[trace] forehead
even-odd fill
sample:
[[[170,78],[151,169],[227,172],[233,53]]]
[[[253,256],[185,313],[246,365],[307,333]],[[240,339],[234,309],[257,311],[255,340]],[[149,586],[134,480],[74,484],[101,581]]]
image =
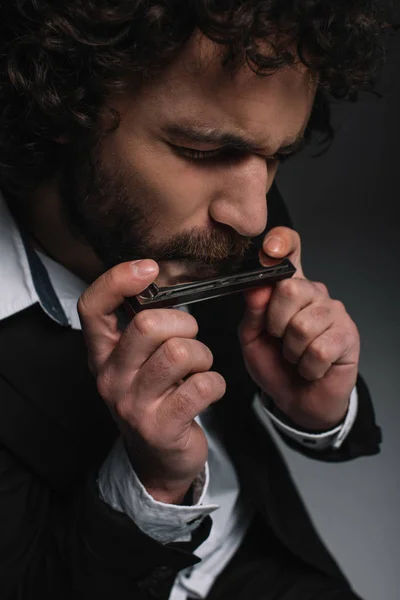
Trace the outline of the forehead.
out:
[[[139,104],[153,110],[154,122],[161,121],[186,125],[190,124],[233,132],[253,140],[256,145],[262,147],[267,144],[278,145],[284,140],[295,139],[304,128],[309,118],[315,93],[315,84],[308,70],[301,64],[286,68],[264,77],[257,75],[247,65],[243,66],[234,73],[222,66],[221,47],[197,35],[191,40],[173,63],[155,80],[144,86],[140,95]]]

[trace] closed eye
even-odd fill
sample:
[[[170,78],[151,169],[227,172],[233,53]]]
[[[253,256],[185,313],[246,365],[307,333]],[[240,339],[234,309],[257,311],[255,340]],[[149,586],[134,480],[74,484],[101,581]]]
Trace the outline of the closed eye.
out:
[[[222,154],[226,155],[226,150],[219,148],[211,150],[206,151],[189,148],[181,146],[174,146],[175,150],[180,154],[188,158],[196,160],[200,160],[204,159],[211,158],[222,155]]]
[[[182,156],[191,160],[197,160],[218,159],[221,161],[239,159],[244,157],[246,153],[240,150],[232,148],[219,148],[205,151],[181,146],[173,146],[177,153]],[[275,161],[282,160],[288,156],[283,154],[281,155],[277,154],[270,158],[265,159],[270,162]]]
[[[211,150],[201,150],[180,146],[171,145],[175,151],[182,156],[192,160],[203,160],[215,158],[225,159],[239,158],[244,156],[245,152],[239,149],[222,147]],[[271,156],[262,158],[269,162],[274,162],[276,161],[283,162],[301,150],[304,145],[300,145],[294,150],[289,149],[286,151],[278,152]]]

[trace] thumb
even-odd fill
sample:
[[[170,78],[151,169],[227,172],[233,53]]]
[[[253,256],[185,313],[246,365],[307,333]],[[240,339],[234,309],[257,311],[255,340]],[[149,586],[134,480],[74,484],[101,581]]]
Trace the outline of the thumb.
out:
[[[118,341],[121,335],[115,311],[123,304],[125,298],[139,294],[156,279],[158,272],[158,264],[151,260],[147,259],[122,263],[105,272],[87,288],[80,298],[78,305],[78,310],[86,343],[88,349],[93,370],[97,372],[109,357]]]
[[[260,253],[260,263],[267,266],[270,259],[279,259],[288,258],[296,268],[296,277],[300,278],[304,278],[301,262],[301,240],[299,234],[295,231],[287,227],[280,226],[272,229],[265,236]]]

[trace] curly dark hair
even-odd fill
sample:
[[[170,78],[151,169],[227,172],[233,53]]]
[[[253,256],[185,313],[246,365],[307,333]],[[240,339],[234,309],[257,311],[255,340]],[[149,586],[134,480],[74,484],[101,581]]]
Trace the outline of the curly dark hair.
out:
[[[347,98],[372,82],[384,54],[381,36],[382,22],[375,0],[4,0],[0,0],[0,186],[8,195],[19,196],[35,188],[41,180],[54,175],[61,159],[56,139],[66,133],[72,139],[79,140],[96,132],[109,94],[123,88],[135,75],[140,78],[152,76],[174,58],[194,32],[199,31],[225,48],[223,61],[226,69],[234,69],[246,61],[259,75],[266,75],[299,59],[318,76],[320,97],[328,93],[337,98]],[[314,118],[311,126],[317,127],[318,119]]]

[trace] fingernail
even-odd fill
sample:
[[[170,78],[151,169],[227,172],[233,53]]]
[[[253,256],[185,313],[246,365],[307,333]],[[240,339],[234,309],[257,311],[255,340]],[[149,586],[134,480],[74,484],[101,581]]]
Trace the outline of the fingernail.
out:
[[[268,238],[264,246],[267,251],[271,253],[277,253],[281,252],[284,248],[284,244],[282,240],[279,238],[273,236],[269,238]]]
[[[145,276],[150,275],[156,272],[156,266],[154,261],[149,260],[146,259],[142,260],[136,261],[132,263],[132,270],[135,275],[141,276]]]

